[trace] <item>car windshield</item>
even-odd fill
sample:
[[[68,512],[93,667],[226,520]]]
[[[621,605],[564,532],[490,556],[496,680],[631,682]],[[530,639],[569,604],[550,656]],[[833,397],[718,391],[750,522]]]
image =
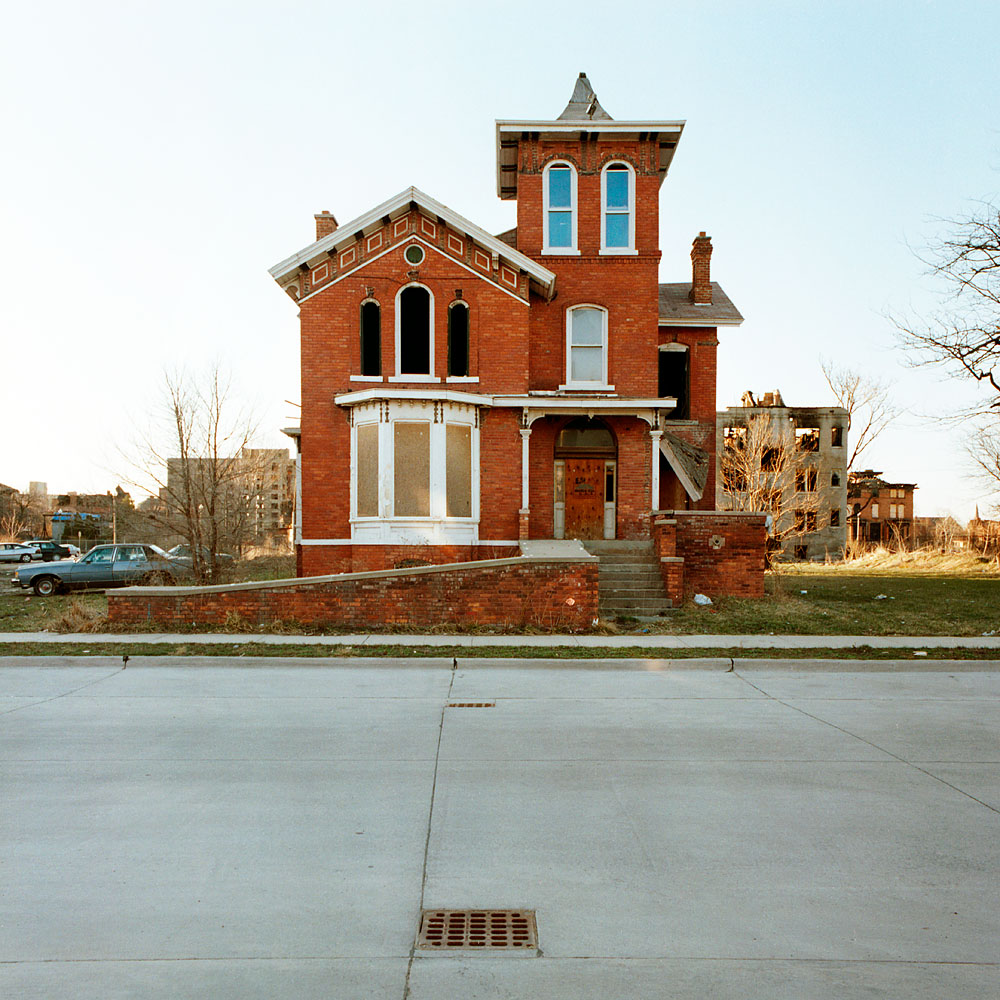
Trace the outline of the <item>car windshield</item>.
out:
[[[101,548],[94,548],[83,557],[79,562],[89,564],[94,563],[111,562],[113,550],[111,547],[103,547]]]

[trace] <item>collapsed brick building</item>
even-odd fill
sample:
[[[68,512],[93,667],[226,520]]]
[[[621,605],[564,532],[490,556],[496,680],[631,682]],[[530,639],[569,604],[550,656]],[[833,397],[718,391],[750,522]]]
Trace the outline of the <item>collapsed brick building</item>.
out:
[[[848,497],[851,541],[873,544],[894,544],[908,548],[914,540],[914,491],[919,487],[912,483],[890,482],[882,478],[882,472],[870,470],[852,471],[849,476]]]
[[[760,488],[749,499],[757,509],[767,509],[772,519],[771,535],[778,553],[785,558],[817,560],[843,557],[847,539],[847,447],[849,415],[843,407],[788,407],[777,390],[756,397],[745,392],[740,405],[717,412],[717,454],[724,468],[735,452],[740,451],[739,474],[727,481],[721,473],[717,480],[717,505],[723,509],[740,509],[741,495],[755,482]]]
[[[496,122],[498,197],[518,202],[516,228],[495,236],[412,186],[342,226],[328,210],[315,215],[315,241],[277,264],[269,273],[298,306],[301,326],[301,426],[288,430],[300,444],[296,550],[300,577],[516,556],[534,541],[580,539],[594,551],[603,542],[632,542],[675,562],[667,587],[674,598],[701,577],[683,577],[683,567],[710,563],[717,588],[739,593],[762,592],[763,518],[715,512],[716,362],[719,329],[738,326],[743,318],[710,272],[712,243],[704,232],[693,240],[691,280],[659,283],[659,193],[683,133],[683,121],[615,121],[602,107],[583,73],[565,110],[554,120]],[[712,559],[687,552],[701,538]]]

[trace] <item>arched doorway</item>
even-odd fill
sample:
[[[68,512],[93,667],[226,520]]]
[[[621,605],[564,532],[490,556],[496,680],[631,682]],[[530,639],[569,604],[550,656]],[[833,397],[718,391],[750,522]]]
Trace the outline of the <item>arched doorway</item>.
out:
[[[602,420],[583,417],[569,421],[556,436],[554,452],[554,535],[558,538],[602,539],[615,538],[617,450],[614,434]]]

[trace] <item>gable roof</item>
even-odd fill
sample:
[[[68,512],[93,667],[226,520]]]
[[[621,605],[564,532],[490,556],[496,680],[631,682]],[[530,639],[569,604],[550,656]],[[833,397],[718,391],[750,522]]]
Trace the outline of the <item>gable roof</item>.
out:
[[[691,282],[659,284],[659,325],[704,327],[737,326],[742,324],[744,318],[717,282],[711,282],[712,294],[712,302],[708,304],[696,304],[691,301],[689,295]]]
[[[393,219],[408,213],[414,206],[453,229],[464,233],[470,239],[518,270],[525,272],[547,298],[553,296],[556,277],[554,273],[418,189],[411,186],[362,215],[339,227],[333,232],[269,268],[269,273],[280,284],[285,278],[297,273],[302,266],[312,266],[327,258],[330,252],[354,244],[359,235],[382,228],[386,217]]]

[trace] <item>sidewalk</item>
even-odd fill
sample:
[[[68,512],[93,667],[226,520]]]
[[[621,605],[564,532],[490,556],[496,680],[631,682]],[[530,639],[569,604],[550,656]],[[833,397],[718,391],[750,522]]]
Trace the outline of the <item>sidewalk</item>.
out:
[[[179,634],[167,633],[139,634],[101,633],[18,633],[0,633],[0,643],[26,643],[207,644],[228,644],[446,647],[488,648],[505,647],[566,647],[608,649],[848,649],[856,647],[922,649],[959,648],[1000,649],[1000,636],[947,637],[943,636],[719,635],[632,635],[626,636],[582,635],[409,635],[364,633],[347,635],[290,635],[206,633]]]

